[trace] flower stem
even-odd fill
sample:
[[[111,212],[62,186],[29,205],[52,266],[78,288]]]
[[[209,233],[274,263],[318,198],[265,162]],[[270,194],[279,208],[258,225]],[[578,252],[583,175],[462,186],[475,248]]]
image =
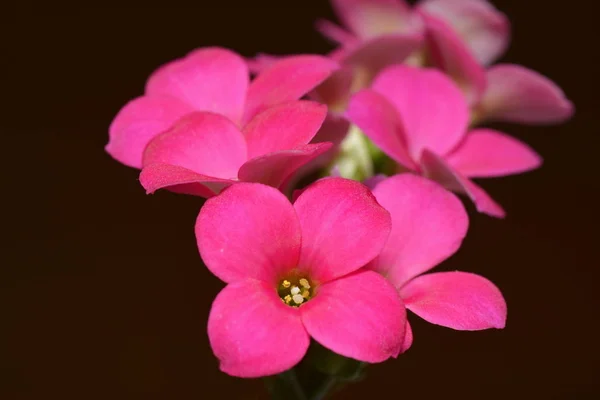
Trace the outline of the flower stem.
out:
[[[311,396],[310,400],[322,400],[326,398],[326,397],[335,386],[338,381],[336,377],[330,374],[319,386],[316,390]]]
[[[293,368],[276,376],[268,377],[265,382],[267,383],[268,388],[271,393],[272,399],[283,400],[309,400],[304,391],[298,379],[295,369]]]

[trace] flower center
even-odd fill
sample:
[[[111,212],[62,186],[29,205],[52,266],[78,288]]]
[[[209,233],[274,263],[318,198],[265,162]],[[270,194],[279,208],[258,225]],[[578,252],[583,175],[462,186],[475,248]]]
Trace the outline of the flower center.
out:
[[[291,278],[283,279],[278,286],[278,294],[284,303],[293,307],[298,307],[312,297],[313,293],[313,288],[310,281],[306,278],[302,277],[293,277]]]

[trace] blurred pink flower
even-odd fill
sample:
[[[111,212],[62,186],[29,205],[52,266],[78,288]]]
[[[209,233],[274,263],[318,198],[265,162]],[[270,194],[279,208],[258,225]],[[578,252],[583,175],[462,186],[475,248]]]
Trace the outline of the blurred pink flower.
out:
[[[441,70],[454,79],[464,92],[469,103],[475,108],[479,122],[486,120],[501,120],[526,123],[557,123],[567,119],[573,114],[573,107],[556,84],[536,72],[514,65],[500,65],[492,67],[486,72],[485,67],[500,57],[507,49],[510,39],[510,25],[508,19],[487,0],[421,0],[414,9],[402,0],[332,0],[333,8],[347,30],[326,21],[319,21],[318,28],[323,34],[342,46],[332,53],[332,57],[344,66],[331,78],[317,88],[317,92],[326,104],[345,104],[350,93],[367,86],[384,67],[404,61],[411,54],[407,61],[423,66],[431,65]],[[418,41],[419,35],[423,35],[425,41]]]
[[[439,71],[432,69],[421,69],[400,65],[389,67],[380,74],[369,89],[365,89],[352,96],[346,116],[361,129],[380,149],[402,166],[439,182],[449,189],[466,194],[473,200],[479,211],[497,217],[504,217],[504,210],[482,189],[468,178],[497,177],[520,173],[534,169],[541,165],[542,159],[527,145],[503,133],[489,129],[475,129],[467,132],[470,115],[469,108],[463,94],[453,81]]]
[[[301,167],[331,148],[331,143],[309,144],[321,126],[327,114],[327,106],[314,102],[297,100],[270,107],[254,116],[241,130],[228,117],[210,112],[192,112],[183,117],[171,128],[153,138],[147,145],[143,154],[143,167],[140,177],[140,182],[149,194],[163,187],[179,193],[210,197],[217,194],[226,187],[241,181],[262,183],[279,188]]]
[[[373,271],[359,269],[379,255],[391,230],[389,213],[379,205],[367,187],[357,182],[340,178],[325,178],[313,184],[301,194],[292,205],[283,194],[270,187],[254,183],[241,183],[208,200],[201,210],[196,223],[196,235],[200,253],[206,266],[227,285],[218,295],[213,303],[208,322],[208,337],[223,372],[240,377],[256,377],[276,374],[291,368],[303,358],[309,346],[310,337],[337,354],[374,364],[398,355],[403,344],[406,312],[398,293],[389,281]]]
[[[369,268],[382,274],[398,289],[406,308],[431,323],[459,330],[479,330],[491,328],[504,328],[507,311],[506,303],[499,289],[484,277],[470,273],[457,271],[422,274],[454,254],[459,248],[466,234],[468,226],[468,217],[463,206],[456,196],[434,182],[411,174],[400,174],[378,182],[373,191],[378,202],[391,213],[392,229],[386,245],[380,255],[369,264]],[[403,351],[410,347],[413,335],[407,321],[407,330]]]
[[[331,0],[332,5],[344,28],[327,21],[319,21],[317,27],[324,35],[340,45],[337,55],[339,61],[361,67],[365,85],[384,67],[402,62],[410,55],[409,62],[421,65],[432,65],[442,70],[458,82],[472,104],[477,103],[485,90],[485,75],[481,65],[490,63],[504,52],[510,40],[510,26],[506,17],[485,0],[422,0],[414,8],[402,0]]]
[[[128,102],[119,112],[109,128],[109,142],[105,149],[112,157],[126,165],[137,168],[142,168],[142,154],[148,142],[158,134],[167,130],[180,118],[195,111],[207,111],[222,115],[241,128],[257,114],[271,106],[300,98],[328,77],[338,66],[335,62],[322,56],[310,55],[301,55],[287,58],[269,67],[251,82],[249,80],[249,71],[245,60],[237,54],[227,49],[216,47],[207,47],[193,51],[183,58],[168,63],[156,70],[147,81],[144,95]]]

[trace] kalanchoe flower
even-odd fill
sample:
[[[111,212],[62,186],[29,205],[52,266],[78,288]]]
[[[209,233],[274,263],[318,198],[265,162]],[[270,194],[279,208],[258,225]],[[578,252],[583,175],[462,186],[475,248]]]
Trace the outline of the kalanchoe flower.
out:
[[[326,21],[319,21],[318,28],[326,37],[340,44],[338,60],[342,61],[351,58],[354,63],[360,65],[361,60],[376,60],[376,62],[368,61],[363,64],[362,74],[367,76],[365,84],[383,67],[400,62],[410,55],[409,62],[419,65],[432,65],[442,70],[456,80],[467,95],[468,100],[473,104],[477,103],[485,90],[485,74],[481,65],[490,63],[504,52],[510,40],[510,27],[506,17],[485,0],[423,0],[413,9],[405,0],[332,0],[332,7],[347,30]],[[397,59],[393,61],[390,55],[394,55]],[[419,38],[415,45],[410,44]]]
[[[152,139],[144,151],[140,181],[149,194],[163,187],[175,192],[210,197],[218,193],[227,186],[243,181],[264,183],[279,188],[299,168],[331,148],[331,143],[308,144],[322,125],[327,113],[326,106],[313,102],[298,100],[271,107],[259,113],[241,130],[229,119],[221,115],[208,112],[193,112],[180,119],[173,127]]]
[[[334,61],[321,56],[309,55],[301,55],[287,58],[270,66],[251,82],[249,82],[249,71],[245,60],[239,55],[229,50],[217,47],[208,47],[193,51],[183,58],[171,62],[161,67],[152,74],[147,82],[144,95],[129,102],[121,109],[110,126],[109,132],[110,140],[105,149],[112,157],[126,165],[137,168],[142,168],[142,154],[148,142],[158,134],[167,130],[180,118],[195,111],[207,111],[223,115],[241,128],[258,113],[271,106],[300,98],[328,77],[338,66]]]
[[[392,229],[387,243],[380,255],[369,264],[370,268],[382,274],[398,289],[406,308],[431,323],[459,330],[479,330],[491,328],[504,328],[508,309],[502,295],[498,288],[488,280],[479,275],[458,271],[423,274],[455,253],[460,246],[468,228],[468,218],[463,206],[456,196],[434,182],[411,174],[399,174],[376,183],[373,192],[379,203],[391,213]],[[412,343],[412,334],[407,322],[407,331],[403,351]]]
[[[256,377],[276,374],[291,368],[303,358],[312,338],[335,353],[365,362],[376,363],[398,355],[403,343],[406,313],[397,291],[387,280],[373,271],[359,270],[378,255],[387,240],[391,228],[389,213],[379,205],[367,187],[358,182],[339,178],[325,178],[308,187],[292,205],[282,193],[271,187],[254,183],[241,183],[208,200],[201,210],[196,223],[196,235],[201,256],[209,270],[227,284],[214,301],[208,320],[208,337],[223,372],[240,377]]]
[[[416,68],[400,65],[387,68],[378,76],[370,89],[365,89],[353,96],[346,115],[383,151],[402,166],[439,182],[449,189],[466,194],[473,200],[479,211],[498,217],[504,217],[504,210],[483,190],[468,178],[497,177],[520,173],[534,169],[541,165],[542,159],[525,144],[503,133],[489,129],[475,129],[467,132],[470,115],[468,105],[459,88],[446,76],[437,70]]]

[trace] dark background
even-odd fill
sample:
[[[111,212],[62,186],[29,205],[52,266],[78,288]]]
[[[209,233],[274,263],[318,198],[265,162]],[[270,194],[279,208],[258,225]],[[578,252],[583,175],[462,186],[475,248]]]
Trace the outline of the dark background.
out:
[[[136,399],[265,398],[261,382],[231,378],[219,372],[205,333],[210,303],[223,285],[201,265],[192,228],[201,203],[197,198],[163,192],[147,197],[137,180],[139,173],[112,160],[104,151],[109,123],[125,101],[141,94],[146,77],[158,66],[201,46],[221,44],[249,57],[259,51],[274,53],[324,52],[332,48],[311,28],[315,17],[333,17],[327,1],[196,2],[193,6],[110,3],[99,5],[65,4],[5,6],[1,28],[2,166],[3,229],[0,287],[0,399]],[[411,315],[415,337],[413,348],[398,359],[371,367],[368,379],[339,394],[336,398],[505,399],[520,396],[538,399],[586,399],[599,397],[598,262],[598,193],[597,140],[598,133],[596,62],[591,59],[597,32],[590,1],[494,1],[512,19],[514,41],[504,60],[534,68],[558,82],[577,106],[575,119],[557,127],[498,126],[532,145],[545,157],[545,167],[529,174],[481,182],[509,213],[504,222],[471,212],[471,230],[460,252],[439,268],[475,271],[493,280],[502,290],[510,307],[505,331],[459,332],[427,324]]]

